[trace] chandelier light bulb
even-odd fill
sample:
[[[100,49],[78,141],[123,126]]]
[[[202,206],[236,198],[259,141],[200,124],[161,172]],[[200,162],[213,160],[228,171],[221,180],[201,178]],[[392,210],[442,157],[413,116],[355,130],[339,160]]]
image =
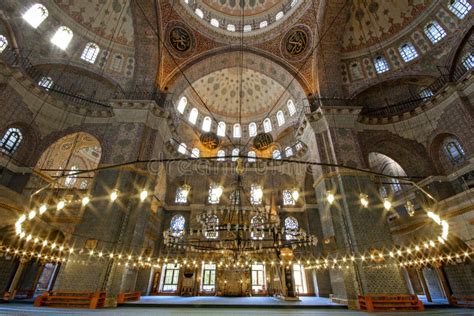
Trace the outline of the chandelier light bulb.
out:
[[[292,197],[294,201],[297,201],[299,198],[299,191],[296,189],[295,188],[292,192]]]
[[[62,199],[61,201],[59,201],[57,205],[57,209],[58,211],[63,209],[65,207],[65,203]]]
[[[143,201],[148,197],[148,192],[145,190],[143,190],[140,194],[140,200]]]
[[[333,203],[335,199],[335,198],[334,194],[328,191],[327,196],[327,200],[329,204],[333,204]]]
[[[383,205],[386,210],[390,210],[392,206],[392,203],[386,198],[384,198],[384,200]]]
[[[110,199],[113,203],[118,197],[118,192],[117,190],[113,190],[110,195]]]
[[[90,198],[88,196],[84,196],[86,197],[83,197],[82,201],[82,205],[85,206],[90,202]]]
[[[40,215],[41,215],[45,213],[47,209],[47,207],[44,203],[39,209],[39,211]]]
[[[22,224],[26,219],[26,215],[24,215],[20,216],[20,217],[17,222],[17,223]]]
[[[361,205],[365,208],[367,208],[369,204],[368,195],[363,193],[360,194],[360,199]]]
[[[31,220],[36,216],[36,211],[32,210],[31,210],[28,215],[28,219]]]

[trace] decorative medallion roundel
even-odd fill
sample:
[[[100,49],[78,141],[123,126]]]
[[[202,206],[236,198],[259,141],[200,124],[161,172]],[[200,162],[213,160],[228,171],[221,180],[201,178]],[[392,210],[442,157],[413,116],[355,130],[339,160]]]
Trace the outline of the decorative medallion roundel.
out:
[[[200,142],[201,142],[203,146],[209,149],[215,149],[219,146],[220,142],[220,140],[218,136],[214,133],[212,132],[209,132],[201,134],[200,138]]]
[[[254,145],[257,150],[264,150],[268,148],[273,142],[273,138],[271,134],[267,133],[259,133],[254,139]]]
[[[167,29],[167,39],[166,44],[179,56],[183,56],[187,55],[191,53],[194,47],[194,39],[191,32],[189,31],[187,27],[178,22],[173,21],[168,24]]]
[[[283,40],[281,49],[283,54],[290,59],[299,59],[303,57],[307,54],[310,49],[311,43],[311,33],[307,27],[303,25],[298,25],[291,29],[285,36]]]

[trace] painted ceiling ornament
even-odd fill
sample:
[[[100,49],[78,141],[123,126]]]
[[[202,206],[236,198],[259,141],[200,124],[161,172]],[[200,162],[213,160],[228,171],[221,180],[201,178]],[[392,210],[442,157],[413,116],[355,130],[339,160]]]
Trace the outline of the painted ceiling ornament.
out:
[[[268,148],[273,142],[273,138],[271,134],[269,133],[259,133],[254,139],[254,145],[257,150],[264,150]]]
[[[175,52],[178,57],[184,57],[188,55],[192,52],[195,45],[194,40],[192,33],[185,25],[181,23],[176,21],[171,21],[173,22],[168,23],[167,28],[167,33],[166,31],[167,37],[166,44]]]
[[[201,134],[200,138],[200,142],[201,142],[203,146],[209,149],[215,149],[219,146],[220,142],[220,140],[218,136],[214,133],[212,132],[209,132]]]
[[[308,27],[304,25],[298,25],[291,29],[285,36],[283,40],[281,49],[283,54],[289,59],[300,58],[304,57],[308,52],[311,45],[311,33]]]

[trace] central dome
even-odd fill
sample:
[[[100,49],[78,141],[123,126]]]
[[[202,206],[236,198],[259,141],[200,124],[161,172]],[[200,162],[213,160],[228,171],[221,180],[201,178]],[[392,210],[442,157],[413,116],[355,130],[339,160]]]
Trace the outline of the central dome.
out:
[[[189,22],[193,24],[193,28],[204,33],[212,38],[225,41],[225,36],[257,35],[264,34],[267,36],[275,36],[277,32],[268,32],[271,30],[276,30],[275,26],[290,20],[293,22],[299,18],[303,12],[301,5],[308,6],[311,2],[304,0],[180,0],[179,5],[184,9],[176,11],[181,15]],[[204,23],[206,32],[201,27]],[[283,26],[279,31],[286,30]],[[190,14],[193,19],[188,19]],[[223,39],[221,35],[225,35]]]
[[[272,108],[277,101],[285,102],[285,98],[280,98],[285,92],[285,88],[278,82],[262,73],[250,69],[235,67],[231,67],[213,72],[201,78],[197,81],[193,83],[193,87],[212,113],[223,118],[238,121],[241,114],[243,121],[263,116]],[[189,98],[196,100],[188,87],[186,93]]]
[[[257,15],[271,11],[275,7],[281,9],[284,1],[280,0],[202,0],[202,4],[203,4],[211,8],[217,12],[227,15],[239,17],[243,14],[245,18],[246,17]]]

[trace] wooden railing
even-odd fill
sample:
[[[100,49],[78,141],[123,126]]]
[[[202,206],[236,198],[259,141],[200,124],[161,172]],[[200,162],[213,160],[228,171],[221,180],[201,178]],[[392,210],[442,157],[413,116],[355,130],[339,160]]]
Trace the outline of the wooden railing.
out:
[[[136,301],[140,300],[141,294],[141,292],[132,292],[130,293],[119,293],[117,297],[117,304],[123,304],[126,302],[132,301]]]
[[[104,307],[105,303],[106,293],[104,292],[77,292],[55,291],[51,291],[49,292],[45,292],[40,296],[38,296],[35,300],[34,306],[39,307],[49,307],[72,308],[83,308],[94,309]]]
[[[418,299],[417,295],[406,295],[402,294],[398,295],[375,294],[371,295],[359,295],[358,299],[359,305],[360,310],[371,312],[379,312],[383,311],[387,312],[402,311],[423,311],[424,307],[423,303]]]

